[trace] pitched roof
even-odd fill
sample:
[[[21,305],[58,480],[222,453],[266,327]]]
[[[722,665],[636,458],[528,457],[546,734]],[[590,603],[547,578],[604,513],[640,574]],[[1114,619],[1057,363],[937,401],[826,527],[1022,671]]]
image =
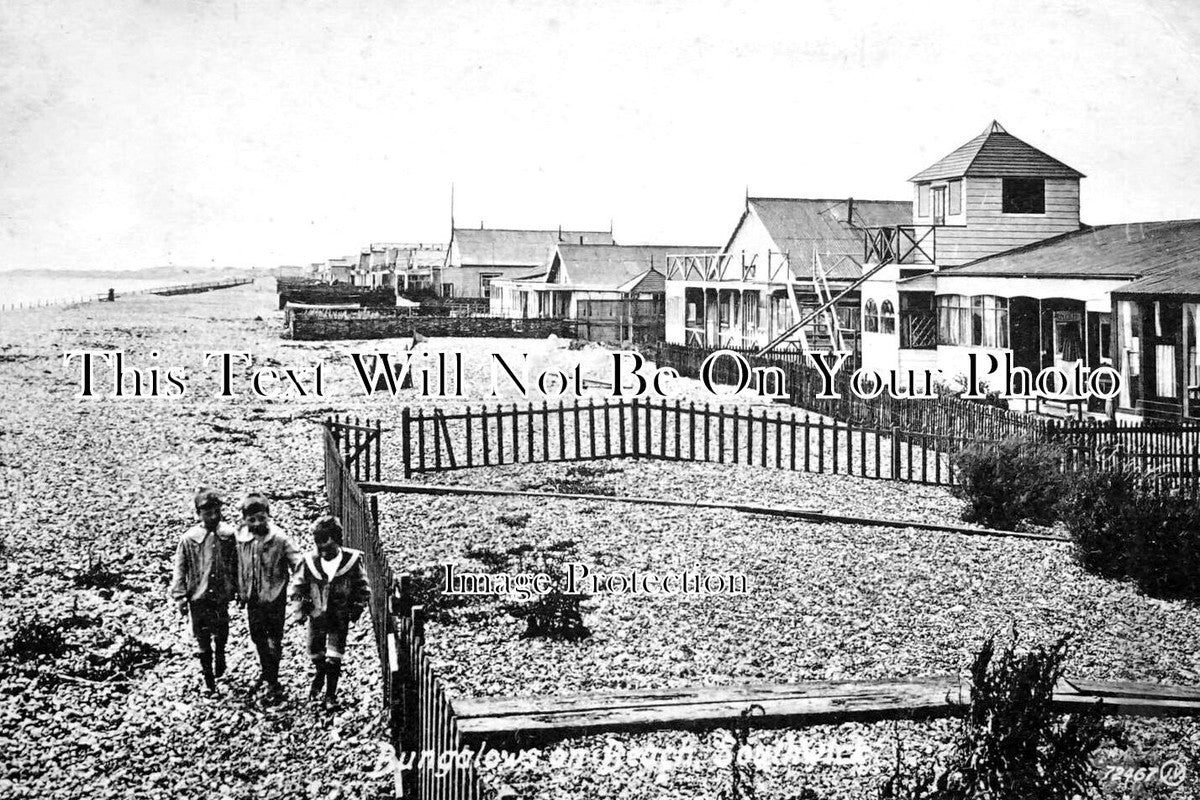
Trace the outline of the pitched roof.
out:
[[[607,231],[514,230],[474,228],[455,228],[452,233],[452,239],[457,246],[461,264],[468,265],[518,267],[543,266],[551,255],[556,244],[563,242],[578,242],[582,239],[585,244],[613,244],[612,233]]]
[[[789,253],[793,258],[810,258],[815,244],[829,278],[860,278],[863,247],[862,228],[912,224],[913,201],[780,198],[751,198],[747,200],[748,209],[754,211],[781,252]]]
[[[911,178],[911,182],[918,182],[968,176],[983,177],[1082,178],[1083,174],[1010,134],[994,120],[985,131],[940,160]]]
[[[1200,271],[1200,219],[1090,226],[1036,243],[977,260],[964,265],[942,268],[939,276],[1083,278],[1135,278],[1177,269]]]
[[[649,271],[654,270],[665,276],[667,255],[672,254],[716,253],[719,249],[714,246],[675,245],[582,245],[565,243],[558,245],[546,282],[553,283],[600,287],[608,289],[627,291],[635,286]]]

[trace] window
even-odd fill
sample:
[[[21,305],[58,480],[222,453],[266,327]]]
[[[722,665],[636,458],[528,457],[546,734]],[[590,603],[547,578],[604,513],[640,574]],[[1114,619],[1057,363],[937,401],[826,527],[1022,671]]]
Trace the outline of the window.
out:
[[[1044,179],[1006,178],[1002,180],[1002,213],[1027,214],[1045,214],[1045,183]]]
[[[920,184],[918,187],[918,199],[917,216],[921,217],[925,217],[929,215],[930,201],[930,184]]]
[[[889,300],[884,300],[881,305],[880,310],[879,328],[881,333],[890,334],[894,334],[896,329],[896,320],[893,303]]]
[[[499,273],[485,273],[480,275],[480,281],[481,297],[488,298],[491,296],[491,284],[493,280],[501,277]]]
[[[992,296],[980,296],[942,295],[937,297],[938,325],[938,344],[945,345],[1009,348],[1008,298]]]
[[[863,315],[864,317],[863,322],[865,332],[870,332],[874,333],[879,332],[879,322],[878,309],[877,305],[873,299],[868,299],[865,303]]]
[[[957,180],[949,183],[949,208],[948,213],[951,215],[958,215],[962,213],[962,180]]]

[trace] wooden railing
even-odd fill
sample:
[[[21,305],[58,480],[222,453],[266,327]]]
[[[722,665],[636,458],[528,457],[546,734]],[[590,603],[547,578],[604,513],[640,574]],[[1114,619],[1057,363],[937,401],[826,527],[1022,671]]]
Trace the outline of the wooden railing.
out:
[[[868,228],[864,229],[864,264],[874,264],[894,263],[902,265],[933,265],[936,260],[936,228],[932,226],[897,225],[892,226]]]
[[[361,550],[372,593],[370,613],[383,680],[383,701],[394,760],[389,766],[394,770],[397,797],[448,800],[478,800],[496,795],[479,780],[473,761],[463,763],[443,755],[461,750],[457,719],[450,698],[427,653],[425,638],[425,615],[423,607],[415,603],[411,576],[403,575],[396,581],[378,535],[378,502],[374,495],[368,500],[358,484],[373,479],[378,482],[382,474],[381,425],[377,422],[332,418],[324,425],[326,495],[331,510],[342,522],[346,546]]]
[[[959,437],[850,424],[816,415],[745,407],[631,399],[627,401],[546,404],[487,408],[451,413],[404,408],[401,420],[404,475],[513,464],[637,458],[732,464],[949,485],[955,481],[948,456],[970,442]]]

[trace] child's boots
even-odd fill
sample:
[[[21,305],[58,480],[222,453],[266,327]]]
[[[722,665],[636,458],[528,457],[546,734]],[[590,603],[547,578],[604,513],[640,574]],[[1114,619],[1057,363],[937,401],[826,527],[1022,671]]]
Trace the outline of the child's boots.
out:
[[[317,699],[325,683],[327,675],[327,666],[325,658],[321,657],[314,657],[313,662],[315,669],[315,673],[312,682],[310,686],[309,699],[313,701]]]
[[[336,701],[336,695],[342,667],[340,659],[327,658],[325,668],[326,692],[326,702],[333,705]]]
[[[211,653],[204,653],[199,655],[204,681],[207,691],[211,694],[215,694],[217,690],[215,676],[213,666],[213,657]]]

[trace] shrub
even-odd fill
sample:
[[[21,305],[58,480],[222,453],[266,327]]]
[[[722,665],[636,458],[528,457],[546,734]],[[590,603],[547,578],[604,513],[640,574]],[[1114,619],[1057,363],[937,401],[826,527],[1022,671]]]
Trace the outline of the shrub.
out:
[[[1058,447],[1011,436],[999,442],[972,445],[956,453],[953,458],[958,485],[953,488],[956,496],[965,499],[968,505],[963,514],[964,520],[1002,529],[1015,529],[1020,523],[1049,524],[1054,520],[1055,506],[1061,495],[1064,480],[1060,468],[1062,454]]]
[[[1097,708],[1080,714],[1060,716],[1052,707],[1054,687],[1062,676],[1068,640],[1064,637],[1051,646],[1018,653],[1015,638],[998,653],[993,639],[986,642],[973,661],[971,702],[949,761],[940,770],[928,765],[907,776],[899,766],[881,788],[880,797],[910,800],[969,800],[986,796],[998,800],[1066,800],[1087,795],[1098,786],[1092,759],[1100,745],[1115,732],[1103,723]]]
[[[3,654],[14,661],[24,663],[35,662],[43,658],[53,661],[66,653],[68,646],[64,632],[66,628],[62,620],[44,620],[36,618],[19,623],[13,637],[4,649]]]
[[[504,610],[516,619],[525,619],[526,627],[522,638],[546,638],[564,640],[580,640],[590,636],[591,632],[584,622],[580,605],[587,595],[565,593],[561,588],[567,583],[561,562],[575,547],[575,543],[568,540],[543,549],[523,549],[516,554],[521,563],[517,571],[530,573],[543,572],[550,577],[550,590],[544,594],[539,594],[527,601],[507,604]]]
[[[1076,476],[1071,482],[1060,507],[1060,513],[1074,542],[1076,560],[1086,569],[1106,577],[1133,580],[1145,593],[1160,597],[1200,599],[1200,588],[1196,577],[1200,570],[1200,504],[1186,498],[1160,491],[1149,474],[1126,467],[1114,467]]]

